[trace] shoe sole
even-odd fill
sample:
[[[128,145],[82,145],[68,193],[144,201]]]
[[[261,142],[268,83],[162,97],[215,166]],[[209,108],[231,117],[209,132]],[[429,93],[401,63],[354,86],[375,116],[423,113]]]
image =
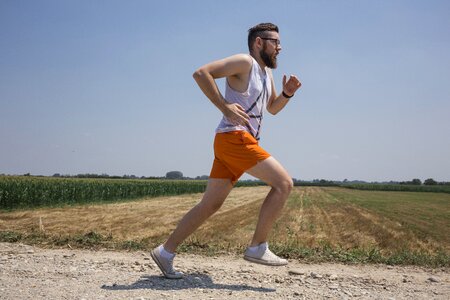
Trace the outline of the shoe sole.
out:
[[[251,262],[260,264],[270,266],[284,266],[288,264],[288,262],[284,263],[281,263],[271,262],[263,260],[248,256],[247,257],[245,254],[244,259]]]
[[[165,277],[169,279],[180,279],[183,277],[175,275],[173,276],[166,273],[156,254],[154,254],[155,249],[150,252],[152,258],[159,268]]]

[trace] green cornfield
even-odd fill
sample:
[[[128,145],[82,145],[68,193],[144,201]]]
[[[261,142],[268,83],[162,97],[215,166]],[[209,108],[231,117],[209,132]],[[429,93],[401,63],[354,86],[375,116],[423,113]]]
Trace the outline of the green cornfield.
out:
[[[179,180],[113,179],[91,179],[69,178],[35,177],[11,176],[0,176],[0,209],[16,209],[79,204],[111,201],[144,197],[152,197],[204,192],[207,181]]]

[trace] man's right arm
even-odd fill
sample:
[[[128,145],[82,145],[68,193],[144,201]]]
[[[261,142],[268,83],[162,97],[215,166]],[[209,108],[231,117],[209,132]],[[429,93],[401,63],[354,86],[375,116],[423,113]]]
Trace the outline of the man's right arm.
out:
[[[224,98],[220,92],[215,81],[216,78],[230,77],[234,76],[242,80],[248,80],[248,75],[252,65],[252,60],[248,55],[242,54],[236,55],[212,62],[201,67],[194,72],[193,76],[202,91],[210,100],[223,114],[228,120],[234,124],[244,125],[248,124],[249,118],[244,109],[238,104],[228,103]]]

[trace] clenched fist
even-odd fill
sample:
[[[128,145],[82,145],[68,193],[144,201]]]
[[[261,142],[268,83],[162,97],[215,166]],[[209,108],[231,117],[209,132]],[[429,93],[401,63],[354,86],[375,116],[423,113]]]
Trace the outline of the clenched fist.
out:
[[[301,87],[301,83],[298,78],[294,75],[290,75],[288,81],[285,74],[283,77],[283,91],[286,95],[291,96],[293,96],[296,91]]]

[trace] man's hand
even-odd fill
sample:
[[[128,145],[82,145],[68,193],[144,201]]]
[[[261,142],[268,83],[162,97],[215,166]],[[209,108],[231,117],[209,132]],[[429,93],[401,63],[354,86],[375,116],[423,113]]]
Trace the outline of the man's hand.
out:
[[[286,75],[284,75],[283,78],[283,89],[284,93],[290,96],[294,95],[297,90],[301,87],[301,83],[298,78],[294,75],[290,75],[289,79],[287,81],[286,79]]]
[[[245,112],[245,111],[241,105],[237,104],[231,104],[229,103],[225,105],[225,108],[223,112],[224,115],[232,124],[237,125],[249,126],[249,117]]]

